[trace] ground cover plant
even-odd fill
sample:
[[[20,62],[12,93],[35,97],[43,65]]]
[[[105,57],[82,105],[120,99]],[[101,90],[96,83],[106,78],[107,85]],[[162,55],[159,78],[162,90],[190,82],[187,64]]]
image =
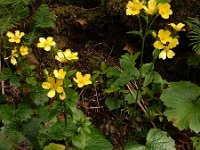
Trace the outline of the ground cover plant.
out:
[[[117,0],[99,1],[48,0],[0,0],[0,30],[1,34],[0,41],[0,79],[1,83],[0,108],[0,118],[1,122],[0,135],[0,149],[5,150],[105,150],[119,149],[126,150],[179,150],[200,149],[199,137],[200,127],[200,81],[199,75],[200,34],[199,1],[187,0],[182,1],[174,0],[130,0],[125,1]]]

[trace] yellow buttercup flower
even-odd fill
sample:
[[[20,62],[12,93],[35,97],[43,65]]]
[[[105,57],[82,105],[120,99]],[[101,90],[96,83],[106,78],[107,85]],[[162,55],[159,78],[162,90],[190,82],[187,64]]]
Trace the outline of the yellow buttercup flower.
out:
[[[171,13],[173,13],[171,9],[170,10],[171,7],[169,3],[161,3],[159,4],[158,5],[159,13],[161,16],[161,17],[165,19],[169,19],[169,16],[173,14]]]
[[[157,8],[157,4],[156,0],[149,0],[148,3],[148,8],[147,6],[143,6],[143,10],[144,9],[146,14],[153,15],[155,14],[158,9]]]
[[[171,33],[169,30],[160,29],[158,33],[158,36],[160,40],[163,44],[167,44],[165,43],[168,42],[172,40],[172,39],[171,35],[170,37]]]
[[[159,59],[160,58],[164,60],[167,58],[171,58],[170,59],[174,57],[175,55],[175,54],[171,49],[176,47],[179,43],[177,38],[173,38],[172,40],[165,45],[160,41],[157,40],[154,44],[154,47],[161,50],[162,48],[162,50],[159,55]]]
[[[40,43],[37,44],[37,47],[42,48],[44,48],[45,51],[50,51],[52,46],[55,46],[56,44],[54,40],[53,41],[53,37],[47,37],[47,39],[43,38],[45,37],[40,37],[39,40]]]
[[[29,53],[28,50],[29,48],[26,46],[21,46],[19,50],[21,55],[24,56],[28,54]]]
[[[78,71],[76,74],[76,78],[73,78],[73,79],[77,84],[79,88],[81,88],[86,85],[91,84],[92,84],[91,80],[89,79],[91,79],[91,75],[90,74],[86,74],[83,76],[81,72]]]
[[[6,61],[9,57],[10,59],[11,64],[16,65],[17,64],[17,60],[15,59],[20,56],[19,55],[17,52],[17,48],[15,47],[13,48],[15,49],[11,51],[11,55],[8,57],[4,58]],[[15,57],[16,57],[16,58],[15,58]]]
[[[17,30],[16,29],[15,34],[9,31],[8,31],[6,35],[9,37],[9,42],[21,43],[19,42],[21,42],[21,38],[25,35],[24,32],[19,32],[21,31]]]
[[[58,69],[60,70],[54,70],[54,72],[53,72],[55,77],[58,79],[59,79],[63,80],[65,77],[66,73],[67,72],[62,69]]]
[[[46,89],[50,89],[50,90],[47,95],[48,97],[52,98],[54,97],[56,92],[59,92],[57,93],[61,94],[65,91],[64,90],[62,86],[63,85],[63,81],[58,79],[55,81],[56,80],[52,77],[48,77],[47,80],[47,82],[43,82],[42,85],[43,88]]]
[[[63,51],[59,51],[55,57],[55,59],[61,62],[62,63],[72,60],[77,60],[78,58],[78,53],[76,52],[71,52],[71,50],[70,49],[66,49],[66,51],[62,52]]]
[[[126,15],[137,15],[141,12],[140,11],[143,7],[143,2],[141,2],[138,0],[132,0],[134,1],[129,1],[127,5],[126,6]]]
[[[169,25],[176,31],[178,32],[184,29],[181,29],[186,25],[182,23],[174,24],[176,23],[170,23]]]

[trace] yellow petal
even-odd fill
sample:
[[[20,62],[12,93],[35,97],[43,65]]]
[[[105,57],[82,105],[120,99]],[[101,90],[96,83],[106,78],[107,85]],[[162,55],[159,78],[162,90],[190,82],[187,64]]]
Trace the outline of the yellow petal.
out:
[[[17,63],[17,59],[16,61],[15,57],[11,57],[11,60],[10,60],[13,65],[16,65]]]
[[[64,91],[63,93],[59,94],[59,98],[62,100],[64,100],[66,97],[66,95]]]
[[[9,38],[14,36],[14,34],[12,32],[8,31],[6,35],[9,37]]]
[[[47,96],[51,98],[53,98],[55,95],[55,91],[56,90],[52,89],[48,92]]]
[[[47,79],[47,83],[48,81],[51,85],[55,85],[55,79],[52,77],[48,77]]]
[[[153,45],[154,45],[155,48],[159,49],[163,49],[165,46],[161,43],[163,42],[161,42],[157,40],[158,41],[155,41]]]
[[[84,85],[85,84],[79,83],[77,84],[79,88],[82,88]]]
[[[43,43],[39,43],[38,42],[37,47],[42,48],[44,47],[44,44]]]
[[[167,57],[170,59],[174,57],[175,55],[175,54],[172,50],[168,50],[167,53]]]
[[[46,42],[46,39],[42,37],[40,37],[39,40],[39,42],[43,43]]]
[[[79,79],[83,77],[81,72],[78,71],[76,74],[76,78]]]
[[[175,48],[179,43],[178,39],[177,38],[173,38],[169,44],[168,47],[170,49]]]
[[[51,88],[51,84],[48,82],[43,82],[42,85],[43,88],[46,89],[50,89]]]
[[[57,87],[56,90],[58,93],[62,93],[64,91],[63,87]]]
[[[44,50],[46,51],[50,51],[51,50],[51,46],[47,45],[48,46],[44,46]]]
[[[63,84],[63,80],[61,80],[57,79],[56,82],[56,86],[62,86]]]
[[[166,55],[167,55],[165,50],[162,50],[159,55],[159,58],[165,60],[166,59]]]

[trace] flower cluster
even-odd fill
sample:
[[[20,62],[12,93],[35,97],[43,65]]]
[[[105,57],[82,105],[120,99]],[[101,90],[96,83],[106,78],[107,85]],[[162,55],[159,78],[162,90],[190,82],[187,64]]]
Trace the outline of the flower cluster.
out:
[[[170,15],[172,15],[173,11],[172,13],[171,7],[169,3],[157,3],[157,1],[155,0],[149,0],[146,7],[145,2],[146,1],[140,0],[142,1],[138,0],[131,0],[133,1],[129,1],[126,6],[126,15],[136,15],[140,14],[140,11],[143,10],[144,10],[144,12],[148,15],[153,15],[157,13],[158,12],[161,16],[162,18],[167,19],[168,19]]]
[[[60,99],[63,100],[66,98],[66,94],[64,88],[65,87],[70,87],[71,85],[71,84],[66,85],[64,81],[66,77],[67,72],[62,69],[58,69],[60,70],[54,70],[53,72],[53,76],[48,76],[45,83],[44,81],[42,84],[42,87],[47,90],[49,90],[48,94],[46,95],[50,98],[52,98],[56,96],[56,93],[58,93]],[[76,52],[72,52],[71,49],[67,49],[64,51],[57,49],[55,41],[54,42],[53,37],[47,37],[46,39],[42,37],[40,38],[39,39],[39,43],[37,43],[37,47],[39,48],[43,48],[45,51],[49,51],[54,47],[53,51],[57,51],[55,56],[55,60],[59,61],[61,63],[66,63],[70,61],[77,60],[78,60],[78,53]],[[91,75],[89,74],[82,75],[82,73],[78,71],[77,72],[75,76],[77,77],[72,79],[77,83],[78,88],[81,88],[85,86],[86,85],[92,84],[91,77]]]
[[[47,96],[51,98],[55,97],[56,92],[59,93],[59,98],[62,100],[64,100],[66,96],[65,92],[63,88],[63,80],[65,77],[66,73],[67,72],[62,70],[64,69],[59,69],[61,70],[54,70],[54,77],[50,77],[52,76],[47,77],[47,81],[42,83],[42,87],[45,89],[46,89],[50,90],[47,95]]]
[[[160,55],[159,53],[159,58],[165,60],[167,58],[171,59],[172,58],[176,55],[175,54],[171,49],[175,48],[179,43],[178,38],[172,36],[172,32],[171,32],[168,30],[161,29],[158,31],[158,35],[154,32],[151,34],[156,38],[158,39],[153,43],[155,44],[153,44],[155,48],[161,50]],[[177,24],[173,23],[168,24],[177,32],[183,30],[183,27],[186,26],[182,23]]]
[[[3,58],[6,60],[10,58],[10,60],[11,64],[15,65],[17,64],[17,60],[16,58],[20,56],[21,54],[21,56],[25,56],[29,53],[29,49],[28,47],[24,45],[15,45],[13,50],[11,50],[11,55],[7,57]],[[19,32],[21,31],[17,30],[13,33],[9,31],[6,33],[8,34],[6,34],[9,39],[7,40],[12,43],[16,43],[19,44],[21,42],[21,38],[26,34],[23,32]]]

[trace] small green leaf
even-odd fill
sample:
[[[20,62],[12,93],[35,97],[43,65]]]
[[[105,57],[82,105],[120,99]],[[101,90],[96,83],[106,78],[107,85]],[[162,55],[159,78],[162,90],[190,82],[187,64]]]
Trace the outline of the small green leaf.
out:
[[[167,108],[164,114],[167,116],[168,120],[173,122],[173,125],[177,127],[181,130],[189,128],[197,133],[200,131],[200,87],[190,82],[186,82],[182,81],[184,82],[173,82],[169,83],[169,88],[166,89],[160,97],[164,104]]]
[[[27,77],[26,79],[26,83],[33,85],[33,86],[37,84],[37,83],[34,77]]]
[[[153,63],[145,63],[147,64],[143,64],[143,65],[139,70],[141,74],[142,78],[143,77],[147,74],[154,69],[154,67]]]
[[[49,145],[45,146],[43,150],[65,150],[65,146],[61,144],[50,143]]]
[[[113,110],[120,107],[121,103],[121,101],[115,98],[111,97],[106,97],[105,103],[106,105],[109,109],[109,110]]]
[[[12,75],[12,70],[11,72],[10,68],[3,68],[3,69],[0,75],[0,82],[2,80],[6,80],[10,78]]]
[[[133,34],[137,35],[142,36],[142,34],[141,30],[139,31],[134,30],[132,31],[127,32],[127,34]]]
[[[154,77],[152,72],[151,72],[145,76],[145,81],[144,79],[143,87],[145,87],[149,85],[153,80],[153,76]]]
[[[19,84],[20,78],[18,76],[14,75],[12,75],[10,79],[10,84],[15,87],[17,88],[20,87],[20,82]]]
[[[135,142],[132,143],[130,143],[125,146],[125,150],[147,150],[144,148],[146,147]]]
[[[43,89],[42,88],[40,85],[36,85],[32,88],[31,97],[33,100],[33,101],[36,105],[40,105],[43,106],[49,99],[47,96],[47,91]]]
[[[125,95],[125,100],[129,103],[127,104],[132,104],[136,102],[137,92],[135,89],[133,92],[132,90],[132,92]]]

